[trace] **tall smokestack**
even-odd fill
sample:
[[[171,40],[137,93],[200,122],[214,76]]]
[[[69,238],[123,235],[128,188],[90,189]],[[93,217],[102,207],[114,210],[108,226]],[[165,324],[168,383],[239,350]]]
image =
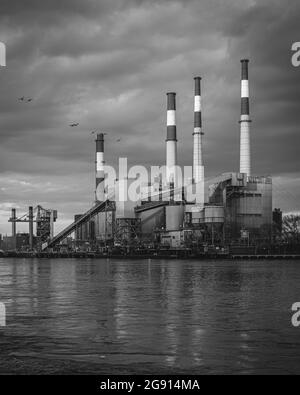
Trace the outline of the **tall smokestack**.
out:
[[[34,220],[33,212],[33,208],[31,205],[29,208],[29,246],[31,251],[33,248],[33,218]]]
[[[12,236],[15,237],[16,235],[16,221],[15,223],[16,217],[16,209],[14,208],[12,208],[11,212],[12,228]]]
[[[104,167],[105,163],[104,158],[104,135],[103,133],[99,133],[98,135],[97,133],[96,144],[96,201],[104,201],[105,199],[104,186]]]
[[[194,110],[194,121],[193,144],[193,177],[194,183],[198,183],[204,180],[204,168],[203,164],[202,141],[202,137],[204,133],[202,131],[202,127],[201,104],[201,77],[194,77],[195,85]]]
[[[166,179],[168,184],[173,184],[175,187],[177,183],[176,165],[177,167],[177,147],[176,124],[176,93],[170,91],[167,95],[167,128],[166,151]]]
[[[248,71],[248,67],[249,59],[242,59],[241,62],[241,107],[240,130],[240,173],[246,173],[249,177],[251,174],[251,163],[250,140],[250,122],[251,122],[249,114],[249,90]]]

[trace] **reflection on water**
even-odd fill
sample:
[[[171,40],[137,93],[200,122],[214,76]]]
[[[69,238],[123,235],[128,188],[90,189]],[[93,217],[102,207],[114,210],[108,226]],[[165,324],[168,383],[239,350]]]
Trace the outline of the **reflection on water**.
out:
[[[204,373],[300,373],[300,329],[291,326],[291,305],[300,299],[300,262],[293,261],[281,262],[182,261],[144,260],[139,261],[115,260],[54,260],[0,259],[0,301],[6,303],[7,315],[7,327],[0,329],[0,372],[41,373]]]

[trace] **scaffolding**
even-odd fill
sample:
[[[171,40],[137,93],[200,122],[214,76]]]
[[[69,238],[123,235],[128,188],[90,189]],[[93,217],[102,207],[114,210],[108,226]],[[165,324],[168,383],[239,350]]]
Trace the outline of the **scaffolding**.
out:
[[[115,243],[118,244],[130,244],[136,241],[139,241],[141,237],[141,222],[140,218],[117,218],[115,224]]]
[[[12,223],[12,237],[16,239],[17,233],[16,223],[29,223],[29,249],[33,251],[34,243],[34,223],[36,223],[36,234],[38,247],[41,247],[42,244],[52,238],[53,238],[54,228],[54,223],[57,218],[57,210],[47,209],[43,208],[40,204],[34,208],[30,206],[27,212],[21,216],[17,217],[15,208],[12,208],[11,212],[11,216],[8,221]]]

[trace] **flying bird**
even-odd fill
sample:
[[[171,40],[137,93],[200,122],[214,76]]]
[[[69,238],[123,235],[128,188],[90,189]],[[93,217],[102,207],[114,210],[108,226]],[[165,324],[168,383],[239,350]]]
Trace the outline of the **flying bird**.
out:
[[[79,123],[75,123],[68,125],[71,127],[75,127],[79,125]]]
[[[17,99],[20,101],[23,101],[30,102],[34,99],[30,98],[27,98],[24,96]]]
[[[121,140],[121,138],[120,138],[116,140],[116,142],[120,142]]]

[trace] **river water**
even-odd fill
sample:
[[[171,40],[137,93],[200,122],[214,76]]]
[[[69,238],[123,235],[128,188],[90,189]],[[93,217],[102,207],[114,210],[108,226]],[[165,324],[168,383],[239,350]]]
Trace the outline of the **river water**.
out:
[[[0,258],[0,302],[5,303],[7,315],[6,327],[0,328],[0,373],[64,373],[121,374],[148,373],[173,374],[177,373],[198,374],[230,374],[234,373],[255,374],[283,374],[300,373],[300,329],[291,325],[291,305],[300,300],[300,261],[220,261],[139,260],[13,259]]]

